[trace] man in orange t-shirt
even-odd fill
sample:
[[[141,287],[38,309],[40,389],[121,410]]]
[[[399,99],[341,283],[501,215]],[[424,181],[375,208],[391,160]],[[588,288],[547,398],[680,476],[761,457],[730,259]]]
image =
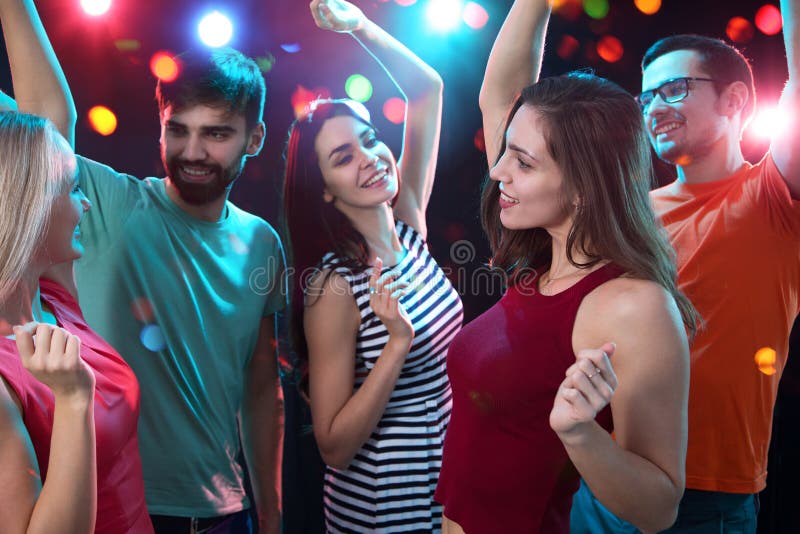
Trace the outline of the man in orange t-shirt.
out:
[[[740,146],[741,133],[756,107],[751,67],[738,51],[721,41],[694,35],[676,35],[658,41],[647,51],[643,60],[643,91],[638,97],[652,144],[659,158],[676,166],[678,180],[651,193],[654,208],[664,225],[677,254],[679,284],[702,316],[705,324],[692,343],[686,470],[686,489],[672,533],[704,532],[756,532],[757,495],[766,485],[768,447],[779,380],[787,359],[789,334],[798,310],[800,291],[800,145],[800,130],[793,127],[774,133],[769,153],[755,166],[745,161]],[[800,37],[795,26],[800,13],[800,1],[781,0],[790,80],[780,100],[779,112],[794,118],[800,97]],[[632,532],[634,527],[610,515],[592,496],[584,484],[573,501],[571,532]]]

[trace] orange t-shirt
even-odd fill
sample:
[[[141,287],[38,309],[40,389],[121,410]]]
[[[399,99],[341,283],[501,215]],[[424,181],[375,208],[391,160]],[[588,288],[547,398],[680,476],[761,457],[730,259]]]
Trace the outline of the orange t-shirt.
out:
[[[748,164],[732,176],[714,182],[690,184],[676,182],[652,192],[651,199],[677,253],[679,287],[691,300],[705,321],[704,329],[699,332],[691,346],[691,374],[688,415],[687,488],[735,493],[756,493],[766,486],[768,448],[778,384],[787,359],[789,333],[798,311],[800,287],[800,202],[793,199],[771,156],[767,155],[757,166]]]

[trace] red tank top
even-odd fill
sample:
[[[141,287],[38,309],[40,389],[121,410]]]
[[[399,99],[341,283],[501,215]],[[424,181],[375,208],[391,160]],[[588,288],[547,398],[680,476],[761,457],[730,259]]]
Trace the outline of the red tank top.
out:
[[[153,530],[146,508],[141,463],[138,449],[137,426],[139,411],[139,386],[133,372],[117,352],[87,325],[76,301],[64,288],[52,281],[40,279],[41,295],[53,311],[59,326],[81,339],[81,356],[94,373],[96,382],[94,410],[96,445],[98,507],[95,530],[96,534],[151,534]],[[0,337],[0,373],[13,389],[22,405],[24,423],[34,447],[42,479],[46,480],[54,413],[54,399],[51,390],[32,376],[22,365],[14,340]]]
[[[453,393],[453,410],[444,445],[442,470],[434,499],[444,505],[444,514],[470,534],[502,532],[527,533],[568,533],[572,494],[577,490],[579,477],[556,433],[549,426],[549,416],[557,390],[575,356],[572,347],[572,332],[578,308],[583,298],[598,286],[623,273],[617,266],[610,264],[593,271],[567,290],[552,296],[541,295],[534,284],[512,286],[496,305],[463,328],[450,345],[447,357],[447,367]],[[607,408],[596,417],[601,427],[611,431],[611,410]]]

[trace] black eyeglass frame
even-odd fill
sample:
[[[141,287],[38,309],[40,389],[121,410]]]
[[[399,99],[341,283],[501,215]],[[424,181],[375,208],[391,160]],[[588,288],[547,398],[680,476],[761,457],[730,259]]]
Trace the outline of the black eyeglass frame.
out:
[[[657,87],[641,93],[634,98],[639,105],[644,114],[655,99],[656,94],[660,95],[662,99],[665,103],[676,103],[686,98],[689,94],[689,81],[704,81],[711,82],[715,84],[720,84],[721,82],[715,79],[698,77],[676,77],[665,81]],[[669,96],[662,90],[665,86],[679,81],[683,82],[684,87],[684,91],[677,96]],[[651,99],[645,103],[641,102],[644,95],[650,95]]]

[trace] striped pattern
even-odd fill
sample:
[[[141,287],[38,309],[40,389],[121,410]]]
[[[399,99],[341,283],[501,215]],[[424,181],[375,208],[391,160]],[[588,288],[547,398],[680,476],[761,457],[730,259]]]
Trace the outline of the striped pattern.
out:
[[[451,392],[446,372],[445,358],[449,344],[461,327],[463,311],[459,296],[429,253],[426,244],[416,230],[398,220],[396,229],[407,254],[395,268],[409,281],[411,289],[401,300],[414,328],[415,338],[394,391],[378,426],[345,471],[326,467],[324,495],[327,532],[338,533],[440,532],[442,508],[432,501],[441,465],[442,446],[451,408]],[[333,269],[347,280],[351,287],[361,314],[361,321],[356,348],[355,389],[361,386],[388,339],[388,332],[369,306],[368,282],[369,272],[354,273],[340,266],[331,253],[322,259],[322,267]]]

